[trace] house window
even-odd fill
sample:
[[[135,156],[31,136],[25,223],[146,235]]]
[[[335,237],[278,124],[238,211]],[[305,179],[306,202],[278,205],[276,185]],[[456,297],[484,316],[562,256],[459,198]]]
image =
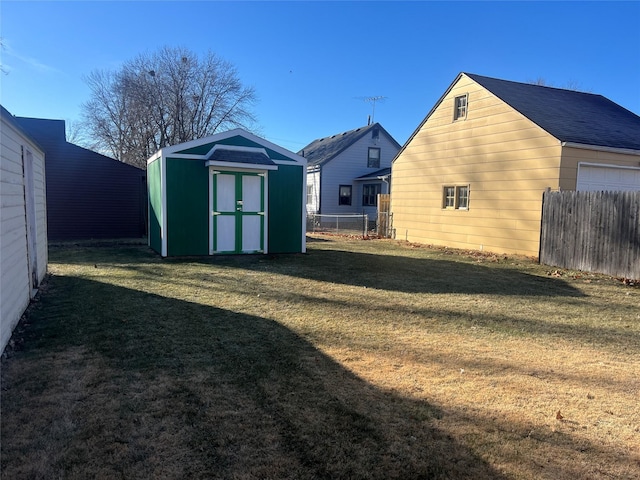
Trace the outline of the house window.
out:
[[[377,206],[377,196],[381,191],[380,184],[364,184],[363,187],[363,193],[362,206]]]
[[[469,207],[469,185],[465,185],[461,186],[443,186],[443,208],[448,209],[452,209],[467,210]]]
[[[469,195],[469,191],[468,186],[461,186],[456,188],[456,208],[461,209],[468,209]]]
[[[313,204],[313,185],[307,185],[307,191],[306,200],[306,204],[309,205]]]
[[[454,208],[455,204],[455,187],[451,186],[445,186],[444,189],[444,208]]]
[[[379,138],[379,128],[376,127],[372,129],[372,139],[374,142],[376,144]]]
[[[368,168],[380,168],[380,148],[374,147],[369,147],[368,150],[368,160],[367,164]]]
[[[352,190],[352,186],[350,185],[340,185],[339,188],[339,205],[351,205]]]
[[[455,97],[454,104],[454,121],[457,120],[466,118],[467,110],[468,98],[466,94],[461,96]]]

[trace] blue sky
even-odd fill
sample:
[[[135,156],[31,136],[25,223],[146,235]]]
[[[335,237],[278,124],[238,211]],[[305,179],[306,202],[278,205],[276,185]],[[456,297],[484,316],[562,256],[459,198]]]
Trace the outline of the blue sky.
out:
[[[118,69],[124,61],[163,46],[184,46],[197,53],[211,50],[234,64],[243,83],[255,87],[259,100],[255,107],[261,136],[295,152],[312,140],[366,125],[373,106],[362,98],[377,96],[386,97],[376,103],[375,118],[402,145],[461,71],[527,83],[540,78],[555,86],[577,85],[580,89],[604,96],[640,115],[640,2],[360,2],[253,2],[55,1],[0,1],[0,27],[4,45],[1,60],[6,74],[0,74],[0,103],[14,115],[77,121],[90,92],[82,78],[95,69]]]

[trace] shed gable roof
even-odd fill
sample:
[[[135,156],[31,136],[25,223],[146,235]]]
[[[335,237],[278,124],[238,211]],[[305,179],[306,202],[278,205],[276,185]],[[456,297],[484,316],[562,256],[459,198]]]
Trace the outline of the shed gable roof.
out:
[[[224,151],[236,151],[243,150],[247,151],[262,149],[264,153],[263,158],[254,155],[250,158],[234,153],[232,155],[234,163],[246,163],[255,165],[254,161],[259,160],[261,164],[268,165],[281,162],[291,162],[306,165],[306,159],[280,146],[268,141],[242,129],[236,129],[164,148],[160,150],[147,160],[147,164],[162,156],[168,156],[180,158],[199,158],[207,160],[216,160],[211,158],[215,154],[217,149],[223,146],[229,147]]]
[[[389,140],[400,148],[398,142],[378,123],[369,125],[327,137],[320,138],[313,141],[302,149],[298,153],[306,158],[309,166],[321,166],[334,159],[368,133],[378,127],[380,134],[386,135]]]
[[[640,150],[640,117],[601,95],[503,80],[467,73],[466,75],[562,142],[569,142],[596,146]]]

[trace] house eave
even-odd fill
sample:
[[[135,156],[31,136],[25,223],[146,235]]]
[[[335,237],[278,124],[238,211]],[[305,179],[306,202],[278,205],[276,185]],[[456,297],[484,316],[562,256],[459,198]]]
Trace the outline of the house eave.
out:
[[[614,147],[600,146],[596,145],[584,144],[572,142],[561,142],[561,146],[564,147],[581,149],[594,151],[598,151],[610,153],[616,153],[623,154],[640,156],[640,150]]]

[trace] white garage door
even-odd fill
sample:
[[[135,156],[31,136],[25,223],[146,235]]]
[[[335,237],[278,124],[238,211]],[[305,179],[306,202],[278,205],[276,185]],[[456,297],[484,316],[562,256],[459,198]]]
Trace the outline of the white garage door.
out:
[[[607,166],[603,165],[579,164],[577,178],[577,185],[576,189],[579,191],[640,191],[640,168]]]

